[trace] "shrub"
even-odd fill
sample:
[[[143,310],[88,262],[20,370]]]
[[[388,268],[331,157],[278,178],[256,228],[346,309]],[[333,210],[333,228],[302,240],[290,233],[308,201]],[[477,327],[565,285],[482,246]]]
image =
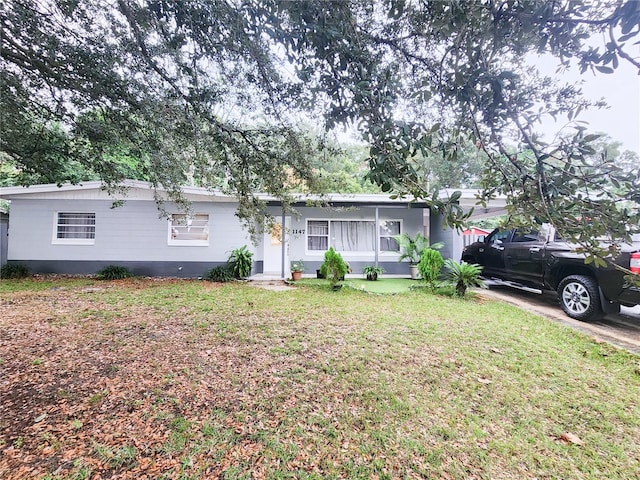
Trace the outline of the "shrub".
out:
[[[336,252],[331,246],[324,256],[324,260],[320,268],[320,272],[329,282],[333,288],[345,275],[348,269],[347,265],[340,254]]]
[[[228,263],[230,264],[232,275],[238,279],[247,277],[251,274],[253,253],[249,251],[246,245],[232,251],[228,259]]]
[[[0,269],[0,278],[17,279],[24,278],[29,275],[29,270],[25,265],[21,264],[4,264]]]
[[[434,289],[442,268],[444,264],[444,260],[441,254],[436,250],[428,248],[423,251],[418,267],[419,272],[429,288]]]
[[[429,239],[425,238],[421,233],[417,233],[413,239],[408,233],[405,232],[401,234],[393,237],[396,241],[401,249],[401,254],[398,261],[402,261],[407,258],[411,264],[418,264],[424,251],[430,248],[436,250],[441,249],[445,243],[439,242],[429,245]]]
[[[116,265],[109,265],[102,269],[97,272],[97,278],[103,280],[115,280],[127,278],[133,276],[131,272],[125,267]]]
[[[233,273],[231,270],[231,265],[215,266],[207,272],[204,277],[205,280],[216,282],[222,282],[222,283],[231,281],[234,277]]]
[[[369,265],[364,267],[363,266],[362,272],[367,278],[369,280],[377,280],[378,276],[384,273],[384,269],[382,267],[373,265]]]
[[[482,266],[475,264],[470,264],[463,261],[460,263],[452,259],[448,259],[445,263],[447,270],[445,277],[446,281],[455,287],[456,295],[460,297],[464,297],[466,293],[467,288],[472,287],[477,287],[486,288],[485,284],[479,277],[482,270]]]

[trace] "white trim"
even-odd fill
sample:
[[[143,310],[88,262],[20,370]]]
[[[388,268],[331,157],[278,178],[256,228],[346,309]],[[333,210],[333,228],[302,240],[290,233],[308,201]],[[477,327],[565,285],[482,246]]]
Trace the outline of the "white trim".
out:
[[[207,223],[202,231],[206,231],[207,236],[206,240],[199,239],[189,240],[177,240],[173,238],[172,231],[172,219],[173,215],[186,215],[185,213],[175,212],[169,214],[169,218],[167,220],[167,246],[192,247],[208,247],[210,244],[210,231],[211,213],[201,212],[194,213],[194,215],[207,216]]]
[[[375,229],[375,218],[360,218],[356,219],[350,218],[312,218],[305,218],[305,231],[304,235],[305,247],[305,256],[323,256],[326,250],[310,250],[308,247],[309,225],[309,221],[323,221],[328,222],[327,249],[332,247],[331,240],[331,221],[344,221],[367,222],[373,223]],[[375,249],[364,251],[343,251],[335,250],[343,256],[354,257],[368,257],[376,254]],[[396,259],[400,257],[401,252],[385,251],[379,250],[380,244],[380,232],[378,228],[377,234],[378,238],[378,256],[386,258],[392,258]],[[400,222],[400,233],[403,233],[403,219],[378,217],[379,224],[386,221]]]
[[[93,224],[94,230],[94,238],[58,238],[58,228],[59,224],[58,222],[60,213],[75,213],[89,215],[93,214],[96,221],[97,221],[97,217],[95,212],[82,212],[60,211],[53,211],[53,219],[52,244],[55,245],[95,245],[96,223]]]

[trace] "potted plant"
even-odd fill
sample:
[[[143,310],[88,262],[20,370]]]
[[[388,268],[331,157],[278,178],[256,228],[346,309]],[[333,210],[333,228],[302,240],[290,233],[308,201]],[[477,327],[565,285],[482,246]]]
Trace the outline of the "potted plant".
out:
[[[411,278],[415,279],[419,278],[419,272],[417,266],[420,261],[423,251],[428,248],[439,250],[444,246],[444,242],[439,242],[429,245],[429,240],[420,233],[418,232],[414,238],[413,238],[406,232],[393,237],[401,248],[401,254],[399,258],[400,262],[406,259],[409,260],[411,274]]]
[[[299,260],[291,262],[291,270],[292,280],[295,281],[300,280],[304,271],[304,263],[302,259]]]
[[[326,278],[333,289],[336,290],[342,286],[337,284],[344,276],[347,272],[348,268],[341,255],[334,250],[331,246],[324,256],[324,260],[320,268],[320,273]]]
[[[371,281],[375,281],[378,279],[378,275],[380,275],[384,273],[384,269],[382,267],[375,265],[368,265],[370,266],[366,266],[362,269],[362,273],[366,276],[367,280]]]

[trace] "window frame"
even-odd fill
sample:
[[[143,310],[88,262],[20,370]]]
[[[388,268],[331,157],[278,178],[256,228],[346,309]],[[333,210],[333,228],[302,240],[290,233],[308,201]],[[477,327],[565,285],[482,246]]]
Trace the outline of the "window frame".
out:
[[[311,256],[322,256],[328,249],[332,247],[331,236],[332,231],[331,222],[370,222],[374,224],[374,230],[376,226],[375,218],[359,218],[355,219],[329,218],[307,218],[305,221],[305,254]],[[309,249],[309,222],[327,222],[328,233],[327,234],[327,249],[323,250],[313,250]],[[403,220],[398,218],[378,218],[377,245],[377,253],[379,256],[396,258],[401,254],[400,250],[396,251],[380,250],[380,239],[384,236],[380,234],[380,226],[382,222],[398,222],[400,227],[400,232],[403,233]],[[343,255],[355,257],[376,255],[375,249],[366,251],[349,251],[335,250]]]
[[[184,246],[207,247],[210,243],[210,232],[211,214],[207,212],[197,212],[190,215],[184,213],[174,212],[168,214],[167,223],[167,246]],[[178,215],[188,217],[206,216],[207,218],[206,224],[202,227],[204,232],[206,230],[207,238],[205,239],[184,239],[180,240],[173,238],[173,218]]]
[[[386,238],[392,238],[396,235],[382,235],[380,231],[381,224],[384,222],[399,222],[399,234],[401,234],[403,230],[402,220],[398,219],[379,219],[378,232],[378,253],[384,255],[400,255],[400,246],[398,245],[398,251],[386,250],[381,250],[379,246],[383,243],[380,241],[383,237]]]
[[[97,216],[95,212],[62,211],[53,211],[53,221],[52,244],[57,245],[94,245],[95,243],[96,236]],[[58,236],[60,226],[88,226],[93,227],[93,237],[89,238],[67,238]],[[93,223],[83,224],[60,224],[60,214],[81,216],[79,215],[93,216]]]

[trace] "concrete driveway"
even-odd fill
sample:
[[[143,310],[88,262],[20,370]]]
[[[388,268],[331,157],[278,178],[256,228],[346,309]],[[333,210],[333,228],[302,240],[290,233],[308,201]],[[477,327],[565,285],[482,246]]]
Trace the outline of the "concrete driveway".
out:
[[[534,312],[587,334],[601,341],[605,341],[640,355],[640,305],[632,308],[622,307],[619,314],[607,315],[604,319],[590,322],[582,322],[568,317],[562,310],[558,302],[557,294],[553,292],[535,293],[499,285],[487,279],[488,290],[474,290],[480,295],[514,304],[526,310]]]

